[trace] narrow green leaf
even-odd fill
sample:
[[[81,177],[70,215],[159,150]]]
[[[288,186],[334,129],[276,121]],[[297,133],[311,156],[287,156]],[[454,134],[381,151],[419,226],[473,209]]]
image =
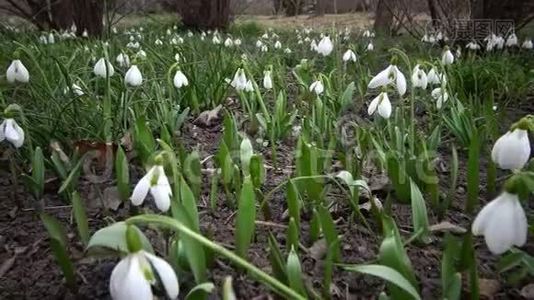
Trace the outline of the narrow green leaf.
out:
[[[78,233],[83,244],[83,245],[87,246],[90,238],[89,227],[85,208],[82,200],[78,192],[74,191],[71,196],[74,216],[77,225]]]
[[[265,180],[265,168],[263,162],[263,158],[261,155],[255,154],[251,157],[249,169],[250,167],[250,174],[252,178],[253,183],[256,188],[261,188]]]
[[[253,149],[252,144],[248,138],[244,137],[241,143],[240,148],[240,157],[242,170],[244,175],[246,176],[250,174],[250,161],[252,157],[253,153]]]
[[[480,151],[479,138],[478,133],[474,131],[471,138],[471,142],[469,146],[467,173],[467,190],[466,213],[472,213],[474,209],[478,203],[480,175],[479,171],[480,155]]]
[[[129,167],[127,158],[123,149],[119,144],[117,151],[115,161],[115,171],[117,183],[117,189],[120,197],[122,201],[127,201],[130,196],[130,190],[129,181],[130,183],[129,174]]]
[[[413,299],[421,299],[417,291],[411,283],[400,273],[394,269],[387,266],[379,265],[354,265],[350,266],[344,266],[345,269],[349,271],[375,276],[383,279],[403,290],[409,294]],[[393,299],[402,299],[400,298],[395,298],[395,295],[393,295]]]
[[[246,176],[242,187],[239,199],[237,215],[235,236],[236,240],[236,249],[238,254],[242,257],[246,257],[249,246],[252,241],[255,229],[255,225],[256,209],[255,205],[256,203],[254,189],[250,176]]]
[[[144,117],[139,117],[135,122],[133,139],[134,141],[134,147],[143,162],[146,162],[153,152],[155,148],[156,144],[155,140],[150,130],[147,125],[147,123]]]
[[[340,261],[341,255],[341,251],[339,247],[339,239],[338,234],[335,228],[335,224],[328,209],[320,205],[316,207],[319,217],[321,228],[328,245],[338,245],[334,250],[333,256],[333,260],[336,262]]]
[[[229,276],[225,278],[223,285],[223,292],[222,299],[225,300],[235,300],[237,299],[232,285],[232,277]]]
[[[205,299],[211,294],[215,291],[215,286],[213,283],[209,282],[205,282],[205,283],[198,284],[198,285],[191,289],[185,298],[187,300],[203,300]]]
[[[85,156],[81,157],[83,158],[80,158],[67,177],[63,182],[58,192],[60,194],[66,191],[69,191],[75,187],[78,181],[82,166]]]
[[[42,150],[40,147],[36,147],[33,158],[32,163],[32,178],[36,185],[34,192],[35,199],[41,199],[44,189],[45,179],[45,173],[44,158]]]
[[[414,229],[414,234],[419,233],[419,239],[424,242],[429,242],[429,238],[428,236],[429,230],[429,226],[426,205],[422,194],[418,187],[413,180],[410,179],[411,198],[412,218],[412,222]]]
[[[291,248],[298,249],[299,245],[299,229],[296,224],[294,217],[290,217],[289,225],[287,231],[287,236],[286,240],[287,248]]]
[[[274,277],[283,283],[287,283],[287,279],[284,262],[280,248],[280,247],[276,239],[270,231],[268,238],[269,252],[269,258],[271,265],[271,267]]]
[[[188,155],[183,165],[183,173],[187,179],[192,188],[194,194],[197,199],[200,195],[200,191],[202,182],[201,165],[199,153],[196,151],[194,151]]]
[[[89,240],[87,247],[88,254],[95,256],[110,254],[111,255],[116,256],[118,251],[122,254],[128,253],[128,249],[126,239],[126,231],[127,227],[124,222],[118,222],[103,228],[94,233]],[[144,250],[150,253],[155,253],[149,241],[143,233],[136,227],[135,227],[143,245]]]
[[[288,212],[290,217],[293,218],[298,228],[299,226],[300,228],[300,201],[298,189],[293,180],[290,179],[287,184],[287,188],[286,195]]]

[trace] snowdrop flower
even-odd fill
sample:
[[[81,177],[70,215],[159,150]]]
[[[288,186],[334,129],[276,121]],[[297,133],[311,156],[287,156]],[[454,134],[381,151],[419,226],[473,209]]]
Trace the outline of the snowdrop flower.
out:
[[[264,33],[261,37],[263,39],[268,39],[269,37],[268,33]]]
[[[127,48],[138,49],[140,46],[139,42],[129,42],[126,46]]]
[[[88,37],[88,33],[87,29],[83,29],[85,30],[82,32],[82,37],[87,38]]]
[[[449,65],[453,63],[454,61],[454,57],[451,51],[447,47],[442,56],[442,60],[441,61],[443,65]]]
[[[363,34],[363,37],[370,38],[370,37],[374,37],[376,35],[369,30],[365,30]]]
[[[140,50],[136,53],[136,57],[139,58],[144,59],[148,56],[147,55],[145,51],[141,49],[142,50]]]
[[[505,191],[499,196],[490,202],[479,212],[472,225],[472,233],[475,235],[483,235],[487,246],[493,254],[502,254],[514,246],[521,246],[526,244],[528,223],[523,209],[516,194],[510,193]]]
[[[355,53],[350,49],[346,51],[343,56],[343,61],[346,62],[350,61],[355,62],[356,62],[357,58]]]
[[[509,131],[498,139],[497,140],[494,145],[491,154],[493,162],[501,169],[512,170],[522,169],[529,160],[531,151],[529,139],[527,130],[517,128],[512,131]]]
[[[257,48],[261,48],[263,46],[263,42],[260,40],[258,40],[255,45],[256,45]]]
[[[241,39],[237,38],[239,39],[236,39],[233,41],[234,45],[239,47],[242,43]]]
[[[173,83],[175,87],[179,89],[184,86],[188,86],[189,84],[187,77],[184,75],[182,71],[178,70],[175,75],[173,79]]]
[[[469,42],[466,46],[466,48],[467,48],[474,51],[480,49],[480,45],[477,43],[473,41]]]
[[[318,95],[322,94],[324,90],[324,87],[321,81],[319,79],[311,84],[309,88],[310,92],[314,92]]]
[[[374,46],[372,42],[369,42],[366,48],[366,51],[372,51],[374,50]]]
[[[533,49],[533,44],[532,40],[531,40],[528,39],[524,41],[522,45],[522,48],[527,49]]]
[[[233,87],[237,90],[240,91],[245,90],[247,83],[247,79],[244,70],[241,68],[239,68],[236,72],[233,79],[230,84]]]
[[[154,271],[157,273],[157,277],[161,280],[162,285],[170,299],[177,299],[179,292],[179,285],[177,277],[172,267],[164,260],[143,250],[128,254],[116,265],[111,274],[109,286],[111,297],[115,300],[129,300],[133,299],[144,300],[150,300],[155,299],[150,286],[156,283]]]
[[[433,66],[427,75],[427,78],[428,84],[434,84],[436,85],[441,84],[443,78],[444,80],[445,78],[445,84],[446,80],[445,76],[438,73],[434,67]]]
[[[432,90],[431,95],[436,101],[436,103],[437,109],[441,109],[443,105],[448,99],[449,96],[448,95],[447,91],[441,88],[434,88],[436,89]]]
[[[377,110],[379,112],[378,113],[382,118],[387,119],[391,116],[392,110],[391,102],[390,101],[388,96],[386,92],[382,92],[376,97],[372,100],[368,108],[368,113],[371,117]]]
[[[247,92],[253,92],[254,90],[254,85],[253,85],[251,80],[247,80],[244,90]]]
[[[315,40],[312,40],[310,44],[310,50],[313,51],[318,51],[318,46]]]
[[[411,80],[414,88],[419,88],[426,89],[427,87],[428,82],[427,80],[427,76],[423,69],[421,69],[419,64],[417,64],[414,68],[412,74]]]
[[[285,54],[291,54],[292,52],[293,51],[289,48],[285,48],[284,51]]]
[[[221,41],[217,35],[214,35],[212,39],[212,43],[216,45],[221,44]]]
[[[170,208],[172,192],[168,179],[165,174],[163,166],[159,165],[154,165],[141,179],[134,188],[131,199],[133,205],[138,206],[142,204],[149,191],[155,201],[157,208],[163,212],[166,212]]]
[[[73,83],[71,87],[71,90],[75,95],[80,96],[84,95],[84,93],[81,87],[75,83]]]
[[[9,83],[19,82],[24,83],[30,82],[29,81],[29,73],[25,66],[23,65],[21,61],[17,59],[18,60],[13,60],[6,72],[6,78]]]
[[[264,71],[263,85],[265,89],[269,89],[268,90],[273,88],[273,85],[271,76],[271,72],[269,69],[268,71]]]
[[[121,54],[117,55],[116,60],[117,64],[121,67],[128,68],[130,64],[130,59],[128,55],[127,54],[119,53]]]
[[[224,46],[227,47],[232,47],[234,44],[232,39],[231,38],[227,38],[224,43]]]
[[[309,37],[305,37],[304,42],[306,43],[310,43],[312,41]]]
[[[55,38],[53,33],[49,33],[48,38],[48,44],[54,44],[55,42]]]
[[[114,72],[114,69],[110,62],[104,59],[105,58],[100,58],[95,65],[93,71],[96,76],[99,76],[105,78],[107,77],[107,73],[109,73],[109,76],[113,76]]]
[[[505,43],[507,47],[517,46],[518,44],[518,39],[515,33],[513,33],[506,39],[506,43]]]
[[[268,46],[266,45],[262,45],[260,49],[261,52],[268,52]]]
[[[333,50],[333,44],[329,36],[326,36],[322,38],[317,47],[317,49],[316,51],[320,54],[324,56],[328,56]]]
[[[124,80],[127,85],[134,86],[139,86],[142,84],[143,78],[141,73],[139,69],[136,65],[132,65],[128,70],[125,75]]]
[[[154,44],[159,46],[163,45],[163,41],[159,40],[161,39],[156,39],[154,43]]]
[[[503,37],[499,35],[498,37],[497,35],[494,41],[494,45],[495,45],[497,49],[502,49],[504,46],[505,41]]]
[[[280,41],[276,41],[274,45],[274,48],[277,49],[281,49],[282,47],[282,45]]]
[[[0,125],[0,142],[6,140],[11,143],[14,147],[19,148],[23,145],[24,140],[25,136],[23,129],[18,125],[14,119],[8,118],[3,121]]]
[[[372,89],[385,86],[392,84],[395,86],[400,96],[404,95],[406,91],[407,86],[406,79],[404,75],[398,68],[396,65],[389,65],[388,67],[380,72],[374,77],[372,79],[368,84],[368,88]]]
[[[41,35],[39,38],[39,40],[41,44],[45,44],[45,46],[48,42],[48,40],[47,37],[45,35]]]

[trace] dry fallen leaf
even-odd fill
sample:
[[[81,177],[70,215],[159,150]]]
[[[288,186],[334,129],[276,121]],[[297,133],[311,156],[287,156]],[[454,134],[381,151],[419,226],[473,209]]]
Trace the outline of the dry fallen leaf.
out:
[[[310,257],[317,261],[320,260],[326,255],[327,251],[327,244],[326,240],[323,238],[318,240],[308,249]]]
[[[522,288],[520,293],[522,297],[523,297],[528,300],[534,300],[534,283],[530,283]]]
[[[194,121],[193,123],[206,126],[208,127],[211,126],[211,123],[219,118],[219,113],[222,108],[222,105],[218,105],[218,106],[211,110],[204,111],[200,113],[198,117]]]
[[[460,226],[447,221],[444,221],[430,226],[430,228],[429,228],[431,232],[439,232],[443,231],[444,232],[448,232],[460,234],[467,232],[468,231],[464,228]]]
[[[493,299],[495,295],[501,288],[501,284],[497,280],[480,278],[479,280],[479,284],[480,294],[481,298],[489,299]]]
[[[122,202],[120,198],[118,190],[116,186],[111,186],[113,187],[108,187],[104,190],[102,200],[105,207],[114,211],[116,211]]]

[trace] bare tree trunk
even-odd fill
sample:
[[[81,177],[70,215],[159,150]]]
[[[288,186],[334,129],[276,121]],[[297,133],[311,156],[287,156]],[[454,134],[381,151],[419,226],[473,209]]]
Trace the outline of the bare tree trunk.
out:
[[[73,8],[75,12],[74,19],[79,35],[86,30],[89,35],[94,36],[101,36],[103,29],[104,1],[100,0],[73,0]]]
[[[322,16],[325,14],[326,8],[326,0],[316,0],[315,13],[316,16]]]
[[[188,27],[207,29],[221,28],[225,28],[229,25],[230,19],[230,0],[180,0],[178,3],[178,9],[182,19],[183,24]]]
[[[392,0],[379,0],[376,9],[374,25],[374,30],[377,32],[381,32],[387,34],[391,34],[391,28],[393,24],[394,17],[391,10],[393,5]]]

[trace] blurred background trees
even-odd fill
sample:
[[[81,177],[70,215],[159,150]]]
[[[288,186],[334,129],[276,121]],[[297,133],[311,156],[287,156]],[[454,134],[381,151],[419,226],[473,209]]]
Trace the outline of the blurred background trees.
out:
[[[422,20],[433,19],[433,26],[452,27],[456,19],[504,19],[513,20],[520,27],[534,19],[534,0],[0,0],[0,12],[20,17],[30,22],[40,30],[60,30],[70,28],[74,23],[79,33],[86,31],[89,35],[98,36],[111,27],[115,22],[129,13],[166,12],[172,11],[179,15],[182,23],[188,27],[203,29],[227,28],[234,15],[245,14],[278,15],[293,16],[306,14],[312,17],[327,14],[362,12],[374,20],[374,30],[388,34],[394,34],[403,29],[413,35],[421,35],[428,27],[417,27]]]

